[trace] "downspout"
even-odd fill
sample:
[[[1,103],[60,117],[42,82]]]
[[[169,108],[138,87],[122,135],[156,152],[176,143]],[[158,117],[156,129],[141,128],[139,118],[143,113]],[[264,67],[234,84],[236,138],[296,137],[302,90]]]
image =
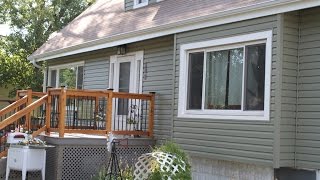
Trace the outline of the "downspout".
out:
[[[297,56],[297,70],[296,87],[296,107],[295,124],[295,132],[294,155],[294,167],[297,168],[297,154],[296,149],[297,143],[298,125],[298,113],[299,95],[299,86],[300,68],[300,52],[301,34],[301,14],[299,10],[298,13],[298,39]]]
[[[172,95],[171,102],[172,100],[171,107],[172,107],[171,114],[171,133],[170,137],[171,135],[171,140],[173,140],[173,135],[174,129],[173,131],[174,125],[174,109],[175,103],[174,105],[175,101],[175,77],[176,71],[175,73],[176,69],[176,41],[177,37],[176,39],[176,34],[174,34],[174,45],[173,49],[174,47],[173,54],[173,64],[172,81]]]
[[[32,62],[33,66],[37,67],[36,68],[44,70],[44,68],[36,63],[35,59],[33,59]]]

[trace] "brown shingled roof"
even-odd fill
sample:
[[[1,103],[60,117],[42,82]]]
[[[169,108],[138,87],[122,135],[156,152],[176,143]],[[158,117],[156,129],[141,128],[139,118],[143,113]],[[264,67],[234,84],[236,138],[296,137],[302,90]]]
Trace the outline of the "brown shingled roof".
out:
[[[188,19],[199,17],[226,11],[230,11],[233,9],[261,4],[274,1],[275,0],[166,0],[141,8],[128,11],[124,11],[124,0],[99,0],[54,36],[45,43],[36,51],[30,57],[35,57],[44,53],[63,49],[94,41],[103,38],[107,38],[123,34],[149,29],[155,27],[174,23]]]
[[[100,0],[94,4],[44,44],[36,51],[31,56],[35,56],[46,52],[77,45],[98,39],[125,33],[154,27],[187,19],[219,12],[259,3],[268,1],[266,0],[167,0],[138,9],[128,11],[124,11],[124,0]]]

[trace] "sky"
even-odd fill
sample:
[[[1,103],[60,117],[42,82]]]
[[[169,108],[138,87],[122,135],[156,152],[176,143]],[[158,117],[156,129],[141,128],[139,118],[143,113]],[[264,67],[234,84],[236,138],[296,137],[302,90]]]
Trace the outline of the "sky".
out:
[[[4,24],[0,24],[0,35],[4,36],[9,34],[10,33],[10,29],[8,25]]]

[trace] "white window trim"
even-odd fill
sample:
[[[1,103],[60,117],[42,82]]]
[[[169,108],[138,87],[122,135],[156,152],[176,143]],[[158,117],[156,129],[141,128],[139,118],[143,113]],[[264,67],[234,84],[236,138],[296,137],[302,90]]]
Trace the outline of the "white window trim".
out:
[[[138,0],[134,0],[134,4],[133,7],[134,9],[139,8],[145,6],[147,6],[149,2],[149,0],[145,1],[147,2],[142,3],[138,3]]]
[[[270,102],[271,80],[271,74],[272,52],[272,30],[269,31],[259,32],[250,34],[242,35],[231,37],[212,40],[207,41],[184,44],[180,46],[180,63],[179,86],[178,115],[178,118],[194,118],[203,119],[234,120],[247,120],[270,121]],[[264,111],[252,111],[230,110],[186,110],[187,96],[188,68],[188,53],[201,51],[201,49],[211,49],[221,48],[221,46],[233,46],[233,44],[237,44],[236,46],[246,43],[250,43],[251,41],[255,41],[254,45],[255,44],[260,42],[261,40],[266,42],[266,48],[265,71],[265,84],[264,107]]]
[[[56,70],[56,83],[54,88],[57,87],[57,89],[60,82],[59,81],[59,71],[62,69],[73,67],[84,66],[85,62],[84,61],[80,61],[82,62],[71,63],[59,65],[52,66],[48,67],[48,85],[52,84],[51,83],[51,74],[52,76],[51,72],[52,70]],[[76,81],[77,83],[77,78],[79,77],[76,77]]]

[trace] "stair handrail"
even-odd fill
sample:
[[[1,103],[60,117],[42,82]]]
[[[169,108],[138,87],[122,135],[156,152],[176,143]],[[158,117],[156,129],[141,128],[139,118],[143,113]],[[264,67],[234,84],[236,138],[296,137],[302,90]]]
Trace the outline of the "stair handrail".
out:
[[[27,102],[28,98],[27,94],[26,96],[25,96],[22,98],[18,100],[4,108],[0,110],[0,117],[10,112],[19,107]]]
[[[46,95],[35,101],[23,109],[19,111],[7,118],[1,122],[0,123],[0,129],[2,129],[18,120],[20,118],[26,115],[35,109],[40,106],[47,101],[48,97],[48,95]]]

